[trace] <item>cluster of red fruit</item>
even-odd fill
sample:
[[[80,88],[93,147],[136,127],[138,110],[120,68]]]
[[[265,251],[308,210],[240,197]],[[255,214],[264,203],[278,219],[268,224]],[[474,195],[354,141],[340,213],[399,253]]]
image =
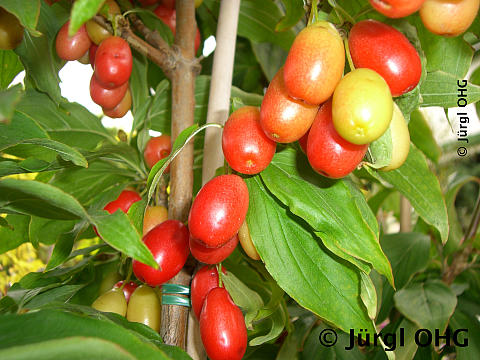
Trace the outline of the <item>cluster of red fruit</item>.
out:
[[[379,12],[388,17],[393,18],[399,18],[407,16],[419,11],[420,17],[425,27],[431,32],[438,35],[449,37],[455,37],[465,32],[474,21],[480,5],[480,0],[369,0],[370,4]]]
[[[123,38],[113,35],[107,30],[93,20],[89,20],[86,24],[82,25],[78,31],[72,36],[68,36],[69,21],[62,26],[56,38],[56,50],[59,57],[68,61],[84,59],[86,63],[90,62],[94,70],[90,83],[90,94],[93,101],[102,107],[104,115],[114,118],[121,118],[128,112],[132,104],[132,100],[128,81],[131,75],[133,62],[132,55],[129,45]],[[107,1],[108,11],[111,16],[120,15],[120,9],[114,1]]]
[[[112,289],[102,294],[93,302],[92,307],[100,311],[115,313],[127,318],[127,320],[144,324],[158,332],[160,328],[161,312],[161,288],[152,288],[146,285],[139,285],[133,281],[126,283],[120,280]]]
[[[313,169],[326,177],[339,178],[347,175],[357,167],[363,158],[371,142],[381,137],[390,126],[393,144],[393,154],[390,164],[381,170],[391,170],[399,167],[407,158],[409,147],[409,137],[408,128],[401,112],[393,101],[392,96],[399,96],[413,89],[419,82],[422,71],[420,58],[415,48],[402,33],[390,26],[374,20],[357,22],[350,31],[348,43],[353,64],[356,68],[344,76],[345,50],[341,36],[333,25],[324,21],[310,25],[299,33],[291,47],[284,66],[278,72],[269,85],[262,102],[260,110],[254,107],[244,107],[234,112],[226,122],[223,134],[222,145],[226,160],[233,169],[244,174],[256,174],[267,167],[274,155],[277,142],[284,143],[299,141]]]

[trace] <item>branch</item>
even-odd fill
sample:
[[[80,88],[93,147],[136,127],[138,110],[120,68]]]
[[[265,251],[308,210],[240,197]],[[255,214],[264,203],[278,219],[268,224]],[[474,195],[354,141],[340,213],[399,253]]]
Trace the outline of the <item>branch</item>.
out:
[[[194,39],[196,31],[195,10],[193,0],[176,0],[177,21],[176,26],[176,34],[173,49],[176,59],[176,65],[173,69],[171,78],[172,84],[172,115],[171,133],[172,139],[176,139],[180,132],[194,123],[195,95],[195,77],[198,70],[194,52]],[[187,221],[192,199],[193,183],[193,153],[194,147],[193,142],[188,144],[171,164],[171,192],[169,202],[169,217],[183,222]],[[189,308],[173,305],[164,305],[162,309],[162,317],[160,335],[166,344],[174,345],[185,349]],[[194,261],[188,261],[185,266],[169,283],[185,285],[189,286],[195,263]]]

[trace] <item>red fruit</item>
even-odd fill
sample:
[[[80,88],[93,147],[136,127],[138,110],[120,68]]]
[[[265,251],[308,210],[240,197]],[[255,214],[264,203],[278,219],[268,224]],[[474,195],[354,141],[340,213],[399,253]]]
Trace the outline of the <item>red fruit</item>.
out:
[[[318,105],[310,105],[301,100],[297,100],[289,96],[284,84],[284,73],[282,68],[277,73],[269,85],[262,102],[260,113],[260,123],[264,131],[269,138],[277,142],[288,143],[298,140],[308,131],[313,121],[318,110]]]
[[[205,244],[210,247],[218,247],[223,245],[237,233],[245,218],[248,209],[249,199],[248,189],[243,179],[236,175],[221,175],[207,182],[198,193],[194,201],[190,210],[188,222],[191,235]]]
[[[353,62],[356,68],[368,68],[375,71],[383,77],[389,86],[393,96],[399,96],[415,88],[421,78],[422,70],[421,60],[415,48],[402,33],[390,26],[375,20],[365,20],[357,23],[351,29],[348,42]]]
[[[190,251],[195,258],[199,261],[208,264],[216,264],[221,262],[224,260],[233,252],[237,245],[239,240],[237,234],[223,245],[219,247],[214,248],[208,247],[200,241],[195,239],[191,237],[189,241]]]
[[[161,3],[154,11],[158,18],[159,18],[169,27],[175,37],[176,31],[176,13],[175,6],[170,8]],[[200,45],[200,33],[197,25],[196,29],[196,33],[194,41],[195,54],[197,52]]]
[[[241,311],[233,302],[230,296],[225,288],[218,287],[213,289],[207,294],[200,316],[200,334],[208,357],[212,360],[241,360],[247,348],[247,332],[243,315]]]
[[[308,130],[307,133],[298,140],[299,143],[301,148],[306,155],[307,152],[307,143],[308,137],[310,130]]]
[[[97,104],[108,109],[113,108],[119,104],[124,97],[128,88],[128,82],[127,82],[120,86],[112,89],[107,89],[102,86],[97,80],[95,76],[92,76],[90,84],[90,95],[93,101]]]
[[[96,52],[99,46],[93,43],[92,44],[89,49],[89,59],[92,69],[94,69],[95,61]]]
[[[171,279],[182,269],[187,259],[189,252],[188,239],[189,241],[189,233],[187,227],[179,221],[175,220],[168,220],[156,226],[143,237],[143,241],[150,250],[159,266],[159,269],[155,269],[136,260],[133,260],[133,272],[138,279],[153,287],[160,285]]]
[[[129,90],[127,86],[127,90],[125,94],[125,95],[118,105],[111,109],[102,108],[104,115],[105,115],[111,118],[121,118],[130,110],[132,103],[132,99],[130,90]]]
[[[217,270],[215,266],[211,267],[206,265],[199,269],[196,274],[195,274],[191,283],[191,300],[192,308],[198,320],[200,318],[200,314],[206,297],[210,290],[219,286],[219,281],[218,274]],[[222,272],[226,274],[226,269],[222,265]]]
[[[175,9],[176,1],[174,0],[162,0],[161,2],[163,6],[164,6],[171,9]]]
[[[107,211],[111,214],[115,212],[115,211],[119,209],[125,213],[127,213],[131,205],[136,202],[142,200],[141,196],[137,192],[130,190],[125,190],[120,193],[117,199],[107,204],[103,209]]]
[[[345,63],[345,52],[342,38],[334,26],[328,22],[320,21],[303,29],[296,37],[289,51],[284,68],[284,76],[285,86],[290,96],[297,99],[301,99],[311,104],[318,105],[326,101],[332,94],[336,86],[342,77]]]
[[[131,281],[124,285],[123,290],[122,288],[126,300],[128,304],[128,302],[132,293],[133,293],[138,286],[138,284],[132,281]],[[123,286],[124,281],[118,281],[114,286],[114,288],[121,288],[122,284]]]
[[[68,34],[69,20],[61,28],[58,33],[56,39],[56,51],[59,57],[65,60],[69,60],[70,61],[79,59],[87,52],[90,47],[92,43],[90,39],[86,30],[85,25],[82,25],[78,31],[71,38]]]
[[[225,158],[228,163],[234,170],[244,174],[257,174],[266,168],[271,161],[275,153],[276,143],[268,138],[260,126],[260,113],[257,107],[250,106],[245,106],[232,113],[225,124],[222,137],[222,147]]]
[[[405,17],[419,10],[425,0],[369,0],[370,4],[379,12],[384,15],[391,18],[398,18]]]
[[[160,160],[166,157],[170,154],[171,150],[171,139],[169,135],[163,135],[156,137],[152,137],[147,143],[144,152],[144,158],[146,163],[149,168],[151,168]]]
[[[307,157],[313,169],[323,175],[332,178],[340,178],[346,176],[356,168],[364,156],[368,148],[368,144],[362,145],[355,145],[343,139],[336,131],[333,125],[332,118],[332,101],[330,100],[321,106],[308,135],[307,148]]]
[[[111,89],[119,86],[128,81],[132,70],[132,54],[128,43],[123,39],[113,35],[112,37],[105,39],[99,46],[96,52],[95,59],[95,71],[94,73],[100,83],[105,87]]]

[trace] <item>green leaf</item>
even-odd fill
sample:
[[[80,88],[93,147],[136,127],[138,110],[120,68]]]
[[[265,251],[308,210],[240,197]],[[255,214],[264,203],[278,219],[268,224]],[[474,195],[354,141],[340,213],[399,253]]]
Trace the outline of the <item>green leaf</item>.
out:
[[[424,283],[416,283],[408,286],[398,291],[394,297],[396,307],[402,314],[421,328],[429,329],[433,334],[437,328],[442,334],[445,330],[449,320],[454,311],[457,304],[457,300],[455,294],[451,291],[449,287],[439,280],[431,280]]]
[[[280,68],[284,65],[286,59],[288,54],[288,51],[279,46],[272,43],[256,43],[252,42],[252,46],[254,54],[262,69],[267,79],[271,81]]]
[[[137,359],[119,346],[109,341],[96,338],[86,337],[77,337],[73,336],[62,339],[45,341],[33,344],[13,347],[0,351],[1,358],[7,360],[28,360],[34,358],[39,360],[60,359],[82,360],[86,358],[94,360],[112,359],[125,360]]]
[[[32,35],[37,36],[42,35],[36,28],[40,11],[41,0],[24,0],[20,1],[16,0],[0,0],[0,6],[16,16],[20,22]]]
[[[63,221],[47,219],[38,217],[32,216],[29,225],[29,229],[28,229],[30,241],[35,248],[38,248],[39,244],[42,243],[50,245],[56,243],[60,235],[72,230],[75,223],[75,221]]]
[[[30,80],[38,90],[47,94],[58,103],[61,99],[60,86],[59,88],[60,79],[58,75],[59,67],[53,53],[53,48],[49,40],[45,35],[37,37],[33,37],[29,32],[25,32],[23,41],[14,51],[19,57],[26,71],[26,80]],[[42,16],[53,16],[53,14],[42,14]],[[46,3],[42,8],[47,7]]]
[[[129,353],[134,359],[172,359],[172,357],[168,356],[161,350],[137,335],[112,322],[89,317],[63,311],[47,310],[41,310],[21,315],[4,315],[0,324],[0,349],[5,349],[32,344],[36,344],[51,340],[68,338],[72,336],[91,337],[102,339],[114,343],[121,351]]]
[[[327,347],[321,344],[319,340],[322,331],[328,328],[322,324],[312,331],[306,340],[302,354],[301,360],[321,360],[325,359],[348,360],[363,360],[367,358],[366,355],[361,352],[357,346],[350,350],[346,350],[345,348],[350,346],[350,336],[343,332],[337,331],[337,340],[336,344],[330,347]]]
[[[403,318],[398,327],[395,333],[396,335],[396,339],[400,339],[401,333],[399,332],[403,330],[404,338],[404,346],[398,346],[394,352],[395,356],[395,360],[411,360],[413,359],[418,348],[417,344],[415,342],[415,332],[420,329],[417,325],[405,318]]]
[[[9,215],[5,218],[9,226],[0,226],[0,255],[8,251],[16,248],[22,244],[28,241],[28,225],[30,220],[30,216],[18,215]]]
[[[425,118],[421,112],[417,110],[412,113],[408,126],[412,143],[420,150],[431,160],[437,163],[441,155],[441,149],[435,140],[432,131],[427,122]]]
[[[33,309],[38,308],[53,302],[66,302],[77,292],[85,285],[64,285],[46,291],[34,297],[23,306],[24,308],[29,309]]]
[[[78,225],[76,228],[68,232],[61,234],[59,238],[56,243],[46,267],[47,271],[55,268],[63,264],[71,254],[75,241],[81,229]]]
[[[277,282],[279,286],[303,307],[342,329],[366,329],[373,334],[373,327],[363,307],[360,303],[360,277],[356,269],[328,252],[313,234],[302,225],[299,219],[290,213],[283,207],[270,195],[258,176],[246,179],[250,197],[250,203],[247,215],[247,220],[253,242],[263,261],[268,271]]]
[[[427,78],[421,86],[421,92],[423,99],[422,107],[437,106],[445,108],[457,107],[458,106],[457,102],[459,98],[459,86],[456,81],[460,81],[463,89],[467,96],[466,100],[468,104],[476,102],[480,100],[480,86],[469,83],[465,86],[463,86],[463,80],[458,80],[456,76],[442,71],[437,71],[428,73]]]
[[[104,193],[108,193],[113,188],[117,188],[122,185],[126,187],[128,181],[131,181],[134,175],[128,170],[117,167],[113,162],[99,161],[94,161],[89,163],[89,168],[69,168],[56,172],[49,183],[61,189],[76,198],[79,202],[85,206],[92,204],[95,196],[100,196]],[[102,207],[107,203],[105,202]]]
[[[136,14],[137,14],[147,27],[153,31],[157,31],[160,35],[169,45],[173,45],[174,36],[171,30],[156,14],[151,11],[147,9],[136,8],[131,11]]]
[[[57,188],[51,185],[29,180],[3,179],[0,182],[0,209],[42,217],[54,219],[65,220],[87,218],[87,214],[85,210],[76,199]]]
[[[147,204],[146,200],[142,200],[136,202],[131,205],[129,209],[127,214],[131,222],[135,227],[138,233],[141,234],[143,233],[143,220]]]
[[[377,313],[377,296],[374,284],[369,276],[363,272],[360,272],[361,278],[361,291],[360,293],[362,301],[366,308],[370,319],[375,320]]]
[[[269,42],[277,45],[288,51],[295,37],[295,33],[292,29],[281,32],[277,32],[275,28],[284,15],[275,2],[269,1],[243,0],[240,4],[240,8],[238,24],[238,35],[244,37],[256,43],[260,43]],[[218,18],[220,0],[205,0],[204,3]]]
[[[298,23],[298,22],[303,16],[305,12],[303,6],[303,0],[282,0],[283,4],[284,4],[285,8],[286,15],[282,18],[280,22],[277,23],[275,30],[279,32],[284,31],[289,29]]]
[[[4,91],[0,91],[0,123],[4,123],[8,124],[13,116],[16,104],[18,103],[23,95],[22,88],[23,87],[19,84]]]
[[[148,100],[149,96],[147,76],[148,61],[145,56],[139,54],[139,53],[135,51],[132,53],[133,57],[133,66],[131,75],[129,79],[129,85],[132,97],[132,113],[134,117],[140,107]]]
[[[407,198],[420,216],[429,224],[435,227],[439,232],[443,243],[447,242],[449,228],[446,207],[437,177],[430,171],[424,156],[414,145],[411,145],[409,154],[404,164],[399,168],[395,170],[386,172],[378,172],[370,171],[371,174],[378,179],[384,180],[390,184]]]
[[[480,323],[476,315],[467,313],[458,308],[457,308],[450,320],[450,326],[454,332],[460,329],[467,329],[468,333],[464,331],[459,332],[457,340],[459,344],[468,345],[466,346],[456,346],[456,360],[468,360],[480,357]]]
[[[245,317],[245,322],[248,329],[252,329],[252,322],[256,316],[258,312],[264,305],[263,301],[259,294],[249,288],[238,279],[231,271],[226,274],[222,274],[222,280],[224,283],[225,287],[235,303],[238,306],[244,311]]]
[[[237,38],[236,43],[235,55],[233,73],[232,84],[248,92],[252,92],[260,94],[263,94],[264,82],[262,70],[253,53],[252,46],[248,40],[241,38]]]
[[[104,211],[99,212],[92,215],[93,226],[94,224],[102,239],[114,248],[120,251],[130,257],[157,269],[158,265],[150,251],[141,240],[141,236],[134,226],[129,220],[128,216],[118,209],[115,213],[109,214]]]
[[[19,57],[15,54],[13,50],[0,50],[0,89],[6,89],[17,75],[23,70],[23,66],[19,59]]]
[[[445,37],[433,34],[424,27],[419,16],[413,16],[415,22],[422,48],[426,56],[427,62],[427,72],[442,71],[453,75],[458,79],[462,79],[466,76],[471,64],[474,52],[473,48],[464,40],[462,36],[454,37]]]
[[[3,150],[7,148],[17,144],[24,140],[28,139],[43,138],[48,138],[48,134],[31,118],[22,114],[15,112],[11,121],[8,125],[0,123],[0,150]]]
[[[292,319],[292,325],[293,329],[289,330],[288,335],[283,344],[279,352],[278,352],[276,360],[289,360],[297,358],[296,354],[303,349],[304,342],[314,326],[317,319],[314,315],[306,311],[295,319]]]
[[[304,162],[304,156],[290,149],[276,154],[270,165],[261,174],[262,179],[269,190],[296,215],[307,221],[329,250],[348,261],[352,262],[365,272],[369,272],[369,267],[354,260],[357,259],[370,264],[380,273],[386,276],[393,285],[393,279],[390,264],[381,249],[378,238],[378,230],[373,229],[367,224],[361,211],[355,202],[360,200],[353,194],[349,186],[342,181],[323,181],[323,178],[310,172],[310,177],[314,176],[315,185],[305,180],[303,174],[297,169],[307,169],[307,165],[303,166],[299,162],[301,158]],[[362,209],[370,212],[367,205]]]
[[[76,33],[83,24],[96,15],[101,8],[105,0],[78,0],[74,2],[71,12],[69,28],[69,35],[72,36]]]
[[[397,234],[383,235],[381,238],[381,244],[388,258],[390,259],[397,289],[403,288],[413,277],[416,273],[420,272],[426,268],[429,260],[430,246],[430,239],[427,235],[419,233],[399,233]],[[393,301],[394,289],[386,283],[382,293],[382,306],[378,318],[379,321],[385,319],[388,315],[393,305]]]
[[[285,323],[288,317],[288,314],[286,310],[284,310],[283,306],[278,306],[275,312],[269,317],[263,321],[268,323],[266,327],[270,330],[264,335],[256,336],[249,341],[249,346],[257,346],[263,344],[267,342],[275,339],[279,337],[283,331],[285,327]]]

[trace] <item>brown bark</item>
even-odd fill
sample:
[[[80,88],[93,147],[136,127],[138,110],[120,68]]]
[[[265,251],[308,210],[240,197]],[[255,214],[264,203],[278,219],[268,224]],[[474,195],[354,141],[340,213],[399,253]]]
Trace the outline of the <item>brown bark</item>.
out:
[[[172,89],[172,126],[171,131],[172,139],[176,138],[180,132],[194,123],[194,107],[195,103],[194,92],[196,69],[194,58],[194,40],[196,28],[194,0],[176,0],[176,7],[177,17],[176,32],[173,50],[176,55],[176,65],[171,73]],[[187,221],[189,211],[191,203],[193,186],[193,142],[186,146],[172,163],[171,168],[171,191],[169,205],[169,217],[183,222]],[[165,343],[185,348],[189,308],[175,305],[163,305],[162,310],[162,318],[160,334]],[[170,283],[186,285],[190,284],[193,267],[191,263],[185,266],[179,274],[169,281]]]

